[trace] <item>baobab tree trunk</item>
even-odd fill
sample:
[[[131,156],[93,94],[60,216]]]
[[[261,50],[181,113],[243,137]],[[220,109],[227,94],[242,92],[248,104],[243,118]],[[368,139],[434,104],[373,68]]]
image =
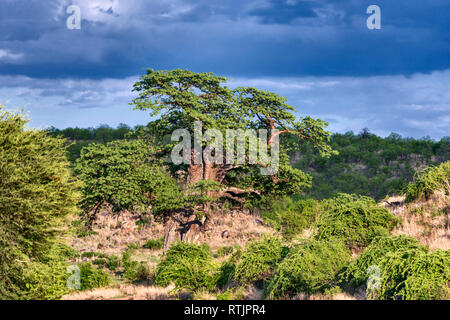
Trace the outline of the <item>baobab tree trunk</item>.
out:
[[[195,215],[187,211],[176,213],[166,217],[165,224],[164,252],[168,249],[173,242],[180,241],[194,242],[199,241],[201,234],[211,229],[212,214],[210,206],[210,203],[204,203],[203,208],[206,217],[201,221],[197,220]],[[193,159],[194,152],[192,152],[191,163],[188,168],[188,173],[186,179],[186,185],[194,185],[199,182],[207,180],[214,181],[218,183],[222,183],[228,171],[238,167],[237,166],[226,164],[216,164],[203,161],[199,164],[194,163]],[[242,189],[234,187],[230,187],[222,190],[210,190],[206,192],[206,196],[216,199],[224,197],[243,203],[243,199],[238,196],[248,193],[258,193],[258,191]]]

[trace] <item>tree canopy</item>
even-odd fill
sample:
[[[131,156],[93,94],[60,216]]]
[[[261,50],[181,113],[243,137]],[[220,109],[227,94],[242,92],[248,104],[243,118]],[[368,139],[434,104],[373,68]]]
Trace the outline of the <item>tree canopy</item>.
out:
[[[134,86],[134,90],[140,94],[132,103],[136,109],[149,110],[152,117],[157,117],[147,125],[147,134],[153,138],[153,147],[160,152],[161,157],[166,157],[174,146],[167,138],[174,130],[183,128],[193,133],[195,121],[201,121],[203,133],[212,128],[222,132],[227,129],[266,129],[268,133],[267,145],[268,149],[272,148],[275,141],[280,135],[295,135],[306,141],[311,141],[324,157],[335,153],[329,146],[330,133],[324,129],[328,124],[324,121],[307,117],[297,119],[294,114],[295,108],[287,103],[285,98],[273,93],[254,88],[240,87],[232,89],[226,86],[227,78],[210,73],[197,73],[186,70],[156,71],[150,68]],[[265,192],[274,193],[286,188],[276,188],[277,184],[291,181],[290,188],[294,193],[309,185],[309,178],[302,172],[289,166],[289,157],[281,151],[280,170],[271,174],[270,181],[266,178],[258,179],[247,179],[248,187],[237,189],[235,185],[232,193],[225,186],[221,194],[234,200],[236,193],[248,193],[269,183],[273,188],[266,187]],[[252,173],[251,167],[263,166],[260,162],[253,164],[229,164],[193,163],[194,153],[187,169],[186,183],[196,183],[202,180],[212,180],[230,186],[234,178],[227,179],[227,175],[232,176],[231,172],[235,170],[234,176],[243,174],[247,176]],[[202,139],[203,150],[207,147],[208,141]],[[291,144],[290,148],[299,147]]]
[[[23,298],[33,290],[40,292],[53,285],[55,277],[54,270],[45,276],[39,273],[42,267],[36,268],[40,264],[45,264],[44,268],[52,268],[45,265],[49,259],[49,254],[63,228],[63,219],[66,215],[77,213],[76,204],[78,200],[77,185],[73,178],[65,152],[65,143],[63,139],[49,137],[45,131],[26,129],[27,121],[21,113],[13,113],[3,110],[0,105],[0,297],[9,299],[19,297]],[[29,272],[35,269],[39,271]]]

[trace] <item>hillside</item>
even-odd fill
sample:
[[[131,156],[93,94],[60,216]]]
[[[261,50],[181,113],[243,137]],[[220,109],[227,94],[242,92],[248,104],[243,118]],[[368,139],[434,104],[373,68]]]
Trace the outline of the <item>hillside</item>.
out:
[[[183,290],[179,295],[172,284],[167,287],[154,285],[155,272],[162,258],[162,251],[160,246],[149,247],[147,243],[154,243],[164,235],[162,224],[154,221],[140,226],[138,216],[125,213],[119,218],[112,217],[106,210],[100,216],[94,227],[91,235],[77,235],[70,239],[71,246],[82,254],[79,262],[90,262],[101,266],[102,258],[121,257],[126,252],[132,252],[132,259],[144,265],[147,271],[138,279],[130,282],[124,275],[127,267],[120,266],[113,272],[104,267],[114,279],[111,285],[101,288],[72,293],[61,298],[71,300],[125,300],[168,299],[221,299],[225,296],[201,290],[193,294]],[[410,203],[405,203],[405,195],[391,197],[380,202],[378,206],[387,208],[392,214],[401,220],[392,232],[393,236],[411,236],[432,251],[450,249],[449,213],[450,195],[443,190],[436,190],[428,200],[421,199]],[[213,219],[214,231],[198,242],[207,243],[213,253],[213,258],[217,263],[222,264],[234,259],[235,253],[247,249],[250,243],[256,243],[269,234],[283,237],[283,233],[271,227],[271,223],[262,217],[256,217],[248,212],[232,211],[224,212]],[[322,293],[298,293],[289,299],[324,300],[363,300],[367,298],[364,286],[353,290],[345,291],[335,289]],[[229,298],[249,300],[265,298],[264,293],[259,284],[248,284],[234,289],[230,289]],[[299,239],[303,242],[313,238],[312,229],[305,229]],[[354,251],[352,260],[356,261],[363,251]],[[236,285],[230,284],[230,288]]]
[[[330,143],[333,148],[340,153],[327,159],[319,156],[309,144],[304,145],[300,151],[291,155],[291,162],[294,167],[309,173],[313,176],[312,188],[306,191],[307,195],[319,199],[328,198],[340,192],[357,194],[369,196],[379,200],[383,199],[387,195],[398,194],[407,183],[412,181],[415,171],[450,160],[450,138],[442,138],[439,142],[428,139],[419,139],[403,138],[396,134],[392,134],[386,138],[382,138],[363,130],[359,135],[352,132],[344,134],[332,134]]]

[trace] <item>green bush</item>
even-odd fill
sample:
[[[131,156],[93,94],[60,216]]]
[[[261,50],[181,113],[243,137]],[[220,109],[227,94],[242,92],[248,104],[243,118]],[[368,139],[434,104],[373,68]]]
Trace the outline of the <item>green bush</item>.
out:
[[[78,176],[83,183],[81,190],[83,196],[81,202],[85,220],[89,227],[96,218],[96,214],[105,206],[109,205],[113,213],[119,213],[124,210],[133,210],[146,213],[151,205],[153,214],[157,215],[183,206],[184,200],[175,179],[170,177],[161,161],[153,160],[150,156],[147,142],[141,139],[133,140],[119,140],[105,144],[92,144],[84,148],[76,162],[75,170]]]
[[[63,281],[60,276],[65,272],[63,259],[60,253],[53,253],[55,245],[64,228],[64,216],[78,213],[76,206],[78,195],[76,191],[77,185],[71,173],[70,166],[66,156],[65,143],[63,139],[49,137],[45,131],[26,129],[27,120],[19,113],[6,112],[0,105],[0,299],[43,299],[54,298],[64,291]]]
[[[46,299],[53,300],[58,299],[63,295],[69,293],[70,291],[66,284],[69,274],[67,270],[68,265],[67,260],[76,258],[78,256],[77,252],[71,248],[61,244],[56,244],[50,248],[44,259],[39,261],[21,260],[24,265],[22,277],[26,290],[22,292],[18,299],[36,300],[37,299]],[[7,288],[0,288],[0,294],[4,294],[2,291]]]
[[[405,281],[405,286],[403,290],[399,292],[406,300],[446,300],[450,299],[450,290],[449,286],[450,282],[450,251],[437,250],[432,253],[424,255],[417,259],[411,268],[411,272]]]
[[[161,286],[167,286],[172,282],[175,286],[175,291],[187,290],[193,292],[200,289],[213,290],[216,284],[218,275],[216,266],[212,259],[212,254],[209,247],[205,244],[200,246],[195,244],[181,242],[173,244],[167,252],[164,260],[159,263],[156,271],[155,284]]]
[[[122,265],[124,269],[123,277],[128,280],[132,282],[136,282],[150,279],[150,271],[148,266],[145,262],[136,261],[132,259],[133,250],[129,248],[122,253]]]
[[[296,201],[289,197],[285,197],[285,198],[278,200],[272,202],[269,210],[265,210],[262,212],[262,216],[266,222],[270,223],[273,227],[281,232],[284,238],[290,240],[295,236],[301,234],[301,232],[312,225],[321,210],[321,206],[319,201],[311,199],[301,200]]]
[[[407,185],[405,189],[406,197],[406,202],[411,202],[415,200],[422,199],[428,200],[431,195],[438,189],[443,189],[448,195],[450,191],[450,161],[447,161],[440,164],[440,166],[434,167],[430,167],[422,171],[417,173],[413,182]]]
[[[380,262],[380,268],[382,271],[380,289],[370,291],[368,297],[374,299],[432,300],[437,299],[442,300],[446,300],[450,298],[450,291],[449,287],[450,277],[450,251],[437,250],[431,253],[426,253],[422,250],[406,249],[393,252],[389,252]]]
[[[233,253],[235,249],[233,246],[223,246],[218,248],[216,254],[217,257],[224,257],[229,255]]]
[[[314,237],[319,240],[327,240],[335,238],[346,243],[349,248],[356,249],[366,247],[376,236],[388,235],[391,230],[398,224],[400,220],[386,209],[381,207],[372,199],[368,197],[344,194],[340,194],[334,198],[324,202],[324,210],[315,223],[317,233]]]
[[[151,239],[146,242],[143,247],[147,249],[158,250],[163,248],[164,242],[164,237],[160,237],[162,238],[155,239]]]
[[[120,258],[115,255],[112,255],[107,257],[106,262],[104,266],[113,272],[117,270],[117,269],[121,264]]]
[[[276,236],[266,236],[263,239],[249,243],[241,256],[240,261],[237,263],[234,275],[236,281],[241,284],[246,284],[265,279],[270,276],[277,265],[282,259],[287,250]]]
[[[242,255],[242,251],[241,247],[237,246],[236,248],[229,258],[222,263],[219,269],[218,274],[217,286],[220,288],[223,288],[228,284],[234,279],[236,269],[236,265],[239,261]]]
[[[336,276],[340,271],[350,260],[351,256],[349,251],[342,242],[332,240],[328,241],[307,240],[304,244],[297,246],[290,250],[288,255],[281,262],[277,267],[274,275],[270,280],[266,288],[265,293],[268,298],[282,298],[295,295],[299,293],[311,294],[321,292],[334,287],[337,282]]]
[[[103,287],[110,284],[111,281],[108,273],[99,269],[98,269],[88,262],[85,262],[78,265],[80,272],[80,280],[81,290],[91,289],[96,288]]]
[[[366,295],[370,299],[428,299],[448,299],[450,291],[448,287],[450,279],[450,251],[437,250],[429,254],[427,247],[420,244],[416,239],[404,235],[398,236],[381,237],[375,240],[341,273],[340,278],[343,285],[353,287],[366,286]],[[371,281],[378,281],[372,286],[367,286],[368,280],[372,274],[375,278]]]
[[[408,236],[401,235],[399,236],[393,236],[379,237],[372,241],[372,243],[353,261],[345,269],[340,276],[341,282],[346,285],[352,287],[358,287],[366,284],[371,274],[368,271],[369,267],[374,266],[379,266],[381,260],[389,253],[395,252],[399,250],[417,250],[427,252],[428,250],[425,246],[421,245],[416,239]]]

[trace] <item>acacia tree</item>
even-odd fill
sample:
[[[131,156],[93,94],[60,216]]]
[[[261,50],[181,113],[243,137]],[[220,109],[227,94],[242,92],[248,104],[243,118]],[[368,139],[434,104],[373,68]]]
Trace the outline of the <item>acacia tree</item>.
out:
[[[39,299],[51,297],[64,292],[65,284],[59,284],[65,271],[54,256],[55,249],[64,231],[64,217],[78,212],[76,205],[78,199],[77,184],[71,173],[69,162],[66,157],[65,140],[48,136],[46,131],[26,129],[27,121],[21,113],[6,112],[0,104],[0,299]]]
[[[330,133],[324,129],[328,124],[322,120],[309,117],[297,119],[293,113],[296,109],[287,103],[285,98],[273,93],[254,88],[240,87],[232,90],[226,86],[227,78],[210,73],[196,73],[186,70],[156,71],[150,68],[134,86],[133,90],[139,93],[138,97],[131,103],[137,110],[150,110],[150,116],[156,118],[147,125],[147,135],[153,138],[153,148],[160,158],[167,158],[175,144],[168,137],[177,129],[186,128],[194,137],[194,122],[201,121],[203,134],[210,128],[223,132],[228,129],[264,129],[268,130],[267,149],[271,149],[276,140],[285,135],[295,135],[302,141],[310,140],[324,157],[335,153],[329,146]],[[268,176],[258,175],[257,169],[265,165],[261,163],[247,164],[207,162],[203,156],[200,164],[195,161],[197,151],[192,147],[188,165],[173,165],[174,169],[185,173],[185,186],[209,180],[221,185],[220,191],[212,190],[207,194],[215,198],[226,197],[243,204],[247,197],[261,194],[270,195],[299,192],[311,183],[310,176],[297,169],[292,168],[289,164],[289,158],[283,149],[280,155],[279,169]],[[201,154],[208,148],[208,141],[201,140]],[[206,210],[206,222],[211,212]],[[298,148],[298,144],[289,148]]]
[[[185,206],[184,197],[174,178],[170,177],[161,162],[153,158],[145,141],[140,139],[120,140],[105,144],[92,144],[82,150],[80,157],[77,161],[75,169],[79,179],[83,182],[81,189],[83,196],[80,204],[84,214],[87,226],[91,227],[99,211],[106,206],[109,206],[113,214],[118,214],[124,210],[134,211],[145,214],[151,209],[154,216],[159,216],[178,208]]]

